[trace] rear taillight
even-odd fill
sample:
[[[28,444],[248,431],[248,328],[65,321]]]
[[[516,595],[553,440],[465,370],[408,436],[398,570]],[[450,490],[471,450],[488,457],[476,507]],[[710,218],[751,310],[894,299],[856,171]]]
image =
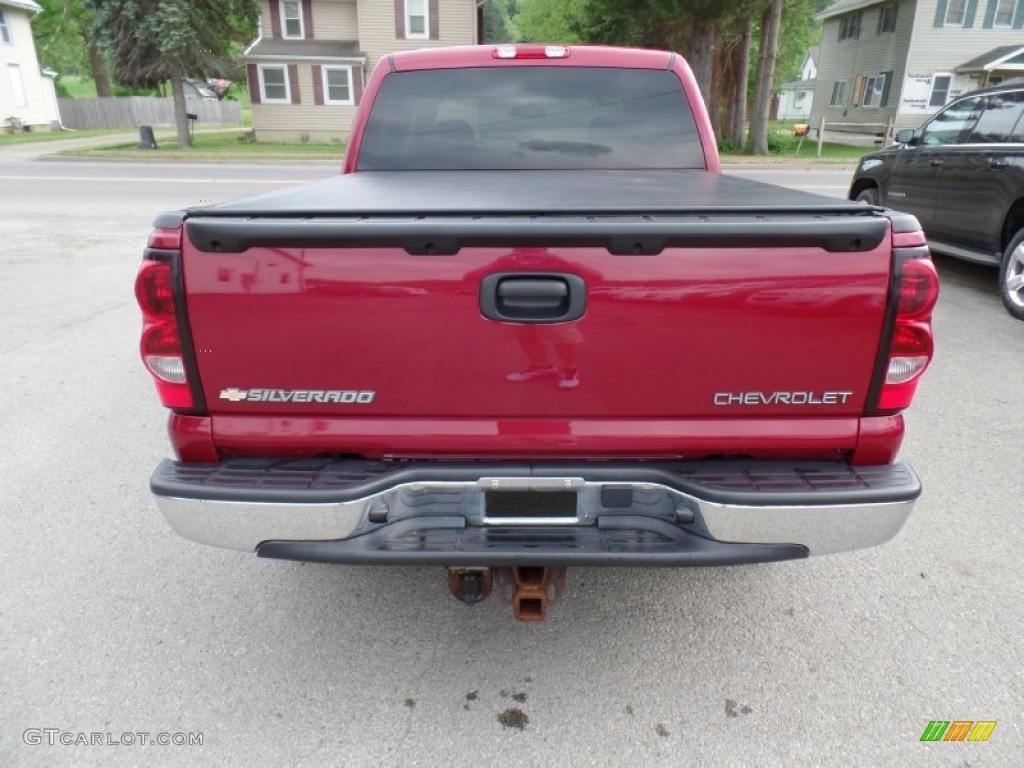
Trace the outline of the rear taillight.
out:
[[[178,409],[194,409],[197,405],[189,379],[188,352],[184,343],[177,304],[175,280],[175,262],[180,257],[181,229],[157,228],[152,234],[135,282],[135,295],[143,316],[143,326],[140,349],[144,364],[153,377],[161,402],[168,407]]]
[[[876,412],[891,413],[904,409],[911,404],[920,378],[933,357],[933,338],[930,320],[939,292],[938,276],[925,247],[908,248],[897,248],[894,252],[894,281],[891,303],[887,353],[878,372]]]

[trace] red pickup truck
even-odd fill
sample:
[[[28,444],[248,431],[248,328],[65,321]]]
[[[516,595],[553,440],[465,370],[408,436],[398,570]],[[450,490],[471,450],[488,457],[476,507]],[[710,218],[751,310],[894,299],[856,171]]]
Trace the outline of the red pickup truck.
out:
[[[487,595],[495,568],[513,568],[520,617],[542,618],[554,569],[569,566],[709,566],[786,560],[880,544],[898,533],[921,490],[913,470],[896,460],[914,390],[932,355],[931,315],[939,287],[917,220],[879,207],[813,195],[723,175],[705,108],[686,62],[673,52],[592,47],[485,46],[400,52],[381,59],[367,82],[340,176],[296,187],[157,217],[135,288],[145,321],[140,351],[169,415],[176,460],[162,461],[150,481],[157,503],[175,530],[189,539],[269,557],[318,562],[449,566],[453,592],[470,604]]]

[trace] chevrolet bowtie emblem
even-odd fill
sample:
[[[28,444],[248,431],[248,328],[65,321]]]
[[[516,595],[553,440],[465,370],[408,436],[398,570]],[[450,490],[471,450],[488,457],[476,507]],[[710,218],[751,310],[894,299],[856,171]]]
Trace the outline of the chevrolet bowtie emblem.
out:
[[[220,392],[220,399],[224,399],[233,402],[239,402],[247,399],[248,393],[247,391],[238,389],[233,387],[225,389]]]

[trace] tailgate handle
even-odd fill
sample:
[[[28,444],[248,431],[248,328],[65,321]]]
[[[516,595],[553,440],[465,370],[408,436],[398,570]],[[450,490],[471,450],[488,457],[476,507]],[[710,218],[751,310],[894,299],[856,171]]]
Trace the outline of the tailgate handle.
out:
[[[507,322],[538,323],[564,322],[577,319],[584,314],[586,301],[586,288],[583,279],[576,275],[560,273],[497,273],[485,277],[481,282],[480,311],[486,318]]]
[[[557,279],[521,279],[509,278],[499,282],[498,289],[499,300],[505,307],[527,309],[546,309],[557,308],[563,305],[568,300],[569,290],[567,284]]]

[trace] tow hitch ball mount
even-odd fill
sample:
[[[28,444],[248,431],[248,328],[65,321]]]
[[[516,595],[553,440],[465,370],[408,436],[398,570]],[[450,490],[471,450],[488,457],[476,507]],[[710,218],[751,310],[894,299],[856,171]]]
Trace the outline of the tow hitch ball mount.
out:
[[[453,596],[468,606],[472,606],[486,599],[491,593],[496,582],[501,595],[512,602],[514,618],[521,621],[543,621],[547,616],[548,608],[562,597],[565,588],[566,568],[557,568],[538,566],[518,566],[509,568],[465,567],[448,567],[447,572],[448,589]]]

